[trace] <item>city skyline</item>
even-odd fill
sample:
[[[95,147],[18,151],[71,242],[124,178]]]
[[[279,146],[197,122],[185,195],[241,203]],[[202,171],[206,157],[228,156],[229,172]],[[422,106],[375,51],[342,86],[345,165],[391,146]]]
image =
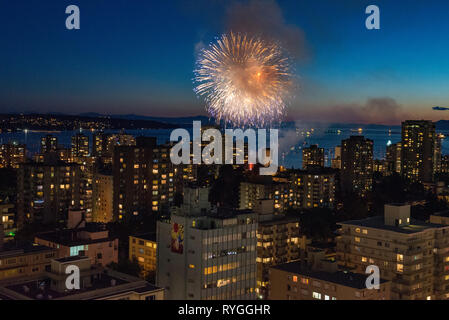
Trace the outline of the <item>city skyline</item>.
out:
[[[80,0],[81,30],[65,30],[65,9],[69,2],[64,0],[57,4],[32,1],[1,4],[0,19],[4,25],[0,33],[7,46],[0,54],[3,64],[0,79],[0,105],[4,112],[78,113],[95,112],[106,114],[133,114],[172,117],[206,115],[204,103],[194,95],[192,81],[197,51],[229,29],[245,30],[255,28],[286,41],[286,45],[295,59],[299,86],[294,101],[288,109],[286,120],[361,123],[399,124],[404,119],[425,119],[432,120],[449,119],[445,110],[434,110],[434,106],[447,107],[449,100],[447,89],[449,64],[443,55],[447,46],[445,39],[449,26],[444,17],[446,2],[434,0],[429,4],[403,4],[380,1],[381,30],[366,30],[365,25],[367,1],[311,2],[282,1],[196,2],[196,6],[179,1],[167,3],[141,3],[137,6],[128,6],[125,1],[98,1],[94,3]],[[242,13],[248,13],[251,18],[242,26]]]
[[[187,317],[277,315],[283,304],[297,309],[297,301],[449,300],[449,62],[447,58],[449,26],[445,12],[449,10],[449,2],[441,0],[411,3],[385,0],[174,0],[170,1],[84,0],[72,1],[0,0],[0,139],[0,300],[116,300],[140,300],[148,308]]]

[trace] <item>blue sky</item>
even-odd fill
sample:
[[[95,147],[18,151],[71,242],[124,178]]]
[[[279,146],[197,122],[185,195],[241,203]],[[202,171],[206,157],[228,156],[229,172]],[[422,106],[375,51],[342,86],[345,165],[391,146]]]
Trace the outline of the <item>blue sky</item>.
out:
[[[15,111],[65,112],[135,113],[147,115],[172,116],[204,114],[204,104],[194,95],[192,82],[195,59],[195,47],[200,43],[208,43],[225,30],[227,15],[231,1],[217,0],[180,1],[108,0],[20,0],[10,1],[0,0],[0,108],[6,112]],[[280,0],[276,2],[282,12],[285,25],[300,29],[304,33],[306,57],[297,61],[296,69],[301,83],[296,99],[289,109],[288,118],[297,120],[396,123],[405,117],[425,118],[434,120],[449,118],[444,111],[432,111],[433,106],[449,106],[449,21],[447,17],[449,1],[338,0]],[[79,5],[81,13],[81,30],[72,31],[65,29],[65,7],[71,4]],[[378,5],[381,12],[381,30],[370,31],[365,28],[365,7],[370,4]]]

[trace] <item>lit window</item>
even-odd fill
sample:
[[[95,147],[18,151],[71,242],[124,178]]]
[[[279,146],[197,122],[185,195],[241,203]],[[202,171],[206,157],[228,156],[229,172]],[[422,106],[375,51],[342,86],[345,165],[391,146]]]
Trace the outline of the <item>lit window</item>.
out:
[[[314,299],[321,299],[321,293],[315,292],[313,292],[313,295],[312,295]]]

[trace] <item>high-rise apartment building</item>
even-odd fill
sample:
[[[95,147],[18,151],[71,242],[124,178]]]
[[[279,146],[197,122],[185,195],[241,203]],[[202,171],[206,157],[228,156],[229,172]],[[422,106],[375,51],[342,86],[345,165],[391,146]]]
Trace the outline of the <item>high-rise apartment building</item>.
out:
[[[16,205],[7,200],[4,201],[0,200],[0,210],[1,224],[3,228],[0,230],[2,234],[0,236],[3,237],[3,240],[11,240],[15,236],[16,230]]]
[[[151,208],[153,212],[165,212],[167,213],[174,200],[175,188],[175,169],[170,159],[170,150],[171,146],[167,143],[162,145],[158,145],[153,148],[153,161],[151,171],[152,175],[151,188],[151,193],[152,197],[151,202]]]
[[[290,217],[283,214],[274,215],[272,200],[259,200],[256,205],[254,210],[257,215],[258,224],[257,235],[257,293],[259,298],[264,299],[268,298],[268,292],[270,287],[269,276],[269,268],[274,265],[290,262],[301,258],[301,250],[305,251],[306,247],[306,237],[300,234],[300,228],[299,217]]]
[[[434,166],[433,170],[434,174],[439,173],[441,172],[442,154],[442,139],[440,135],[436,135],[435,140],[435,145],[433,161],[434,161]]]
[[[388,173],[389,175],[388,168],[388,164],[386,160],[380,159],[374,159],[373,162],[373,172],[376,173],[380,174],[382,176],[386,176]]]
[[[152,191],[158,191],[159,186],[157,182],[153,185],[153,173],[152,169],[154,157],[153,149],[156,145],[156,138],[147,138],[142,141],[142,138],[136,146],[121,146],[115,147],[114,151],[112,168],[113,180],[113,208],[114,220],[127,220],[137,216],[143,216],[152,212]]]
[[[115,146],[136,146],[136,140],[134,136],[123,133],[123,132],[115,134],[109,133],[99,132],[93,135],[93,148],[92,152],[93,156],[97,157],[102,158],[105,163],[110,163],[112,158],[113,152]]]
[[[311,166],[315,166],[324,167],[325,160],[324,153],[324,148],[319,148],[318,145],[311,145],[311,146],[307,148],[303,148],[302,153],[302,168],[305,169],[309,168]]]
[[[80,160],[88,156],[89,156],[90,152],[89,147],[89,137],[83,134],[79,133],[71,137],[72,154],[72,158],[76,161]]]
[[[113,221],[113,176],[111,172],[98,172],[93,174],[93,186],[92,190],[93,194],[92,199],[93,206],[92,211],[92,221],[95,222],[107,223]]]
[[[9,143],[0,145],[0,168],[12,168],[17,169],[21,163],[26,163],[26,146],[22,144]]]
[[[130,261],[137,261],[137,262],[141,268],[141,277],[145,278],[151,275],[155,275],[156,270],[157,266],[157,250],[156,233],[148,233],[130,236],[129,237],[129,257]]]
[[[40,153],[44,154],[48,152],[56,151],[58,148],[58,138],[55,136],[51,135],[47,135],[41,138],[40,149]]]
[[[440,172],[443,173],[449,173],[449,155],[444,155],[443,157],[442,155],[441,166]]]
[[[336,146],[334,152],[334,156],[331,160],[331,167],[335,169],[341,169],[341,146]]]
[[[341,179],[342,191],[346,193],[353,192],[361,196],[365,196],[367,192],[371,191],[373,179],[373,141],[362,136],[351,136],[350,138],[342,141],[341,149]]]
[[[386,151],[387,173],[390,174],[396,173],[401,174],[402,167],[401,166],[402,160],[401,162],[402,148],[402,142],[397,142],[399,143],[387,145]]]
[[[259,199],[264,199],[268,197],[265,191],[265,186],[264,184],[248,182],[241,182],[240,187],[239,194],[240,192],[239,201],[240,205],[239,206],[240,209],[253,209]]]
[[[93,136],[92,153],[93,156],[98,157],[103,157],[107,152],[108,142],[107,144],[107,139],[110,135],[101,131],[100,132],[96,132]],[[112,157],[112,152],[111,155]]]
[[[402,151],[401,155],[402,167],[402,175],[406,178],[412,181],[423,182],[432,182],[434,178],[434,172],[436,164],[435,158],[436,148],[436,140],[435,125],[432,121],[418,120],[408,120],[402,123]]]
[[[307,170],[292,170],[289,179],[294,185],[293,192],[296,196],[296,202],[292,207],[309,208],[324,207],[333,208],[335,201],[336,175],[336,170],[331,168],[327,168],[315,166],[309,166]]]
[[[37,163],[32,162],[21,165],[18,171],[18,186],[17,211],[18,215],[17,220],[19,227],[27,221],[39,221],[45,223],[64,223],[67,221],[68,209],[71,207],[79,208],[80,204],[80,182],[81,174],[79,165],[57,161],[49,162]]]
[[[175,187],[174,169],[169,156],[170,149],[168,145],[156,145],[156,138],[152,138],[138,137],[136,146],[118,146],[114,148],[113,166],[114,198],[113,205],[114,219],[120,220],[124,218],[163,211],[167,211],[174,199]]]
[[[184,204],[172,213],[170,220],[157,222],[157,245],[158,249],[157,285],[166,289],[166,299],[204,300],[251,299],[256,299],[256,239],[257,225],[255,214],[249,211],[234,211],[226,210],[215,212],[210,212],[210,205],[207,201],[208,188],[184,188]]]
[[[381,277],[391,281],[391,299],[408,300],[437,300],[449,298],[449,226],[420,222],[410,218],[410,205],[393,204],[386,205],[384,217],[373,217],[362,220],[347,221],[341,223],[340,235],[337,239],[337,259],[340,265],[360,273],[364,273],[368,265],[374,265],[379,268]]]
[[[270,289],[269,300],[390,300],[390,288],[391,282],[381,278],[379,282],[379,289],[367,289],[366,284],[367,274],[339,271],[336,261],[325,257],[323,251],[311,252],[307,259],[274,266],[270,270],[270,281],[272,285]]]
[[[80,183],[80,209],[85,210],[86,214],[85,218],[88,222],[92,222],[93,200],[93,185],[94,163],[94,157],[85,157],[83,161],[78,161],[79,165],[81,174]]]
[[[258,200],[265,199],[273,199],[273,204],[275,211],[282,212],[288,208],[305,208],[324,207],[333,208],[335,201],[335,191],[337,182],[336,178],[337,172],[335,169],[316,166],[309,166],[307,170],[286,170],[277,176],[271,177],[265,181],[245,181],[240,184],[239,197],[239,209],[253,209]]]

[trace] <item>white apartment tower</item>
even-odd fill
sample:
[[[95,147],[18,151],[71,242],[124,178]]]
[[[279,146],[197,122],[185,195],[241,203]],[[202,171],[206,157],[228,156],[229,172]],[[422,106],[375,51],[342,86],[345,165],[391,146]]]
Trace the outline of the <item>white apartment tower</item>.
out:
[[[256,277],[256,239],[257,224],[255,214],[247,210],[212,210],[207,200],[208,188],[188,187],[184,189],[184,205],[172,211],[170,219],[166,221],[159,221],[157,225],[158,260],[156,282],[166,289],[166,299],[204,300],[255,299]]]

